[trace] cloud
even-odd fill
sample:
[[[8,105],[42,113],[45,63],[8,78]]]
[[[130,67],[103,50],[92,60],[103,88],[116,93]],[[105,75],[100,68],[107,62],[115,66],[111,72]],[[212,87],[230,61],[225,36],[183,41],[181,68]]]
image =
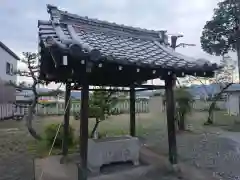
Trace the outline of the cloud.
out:
[[[44,0],[33,0],[29,1],[25,0],[21,1],[13,0],[2,0],[0,3],[0,23],[4,25],[1,29],[0,39],[18,52],[25,51],[31,51],[37,48],[37,19],[49,19],[48,15],[46,11],[46,4],[49,3],[54,4],[68,11],[81,15],[106,20],[113,22],[150,29],[165,29],[172,33],[181,32],[185,34],[185,38],[199,43],[199,37],[203,26],[206,20],[209,19],[213,9],[216,5],[217,0],[203,0],[199,1],[185,0],[154,0],[150,1],[146,0],[120,0],[116,1],[108,0],[74,0],[68,1],[60,0],[58,1],[54,0],[50,1]]]
[[[0,34],[0,40],[2,41],[18,54],[24,51],[37,51],[37,20],[41,19],[45,20],[49,19],[46,9],[46,4],[53,4],[70,12],[78,14],[82,16],[87,16],[91,18],[96,18],[127,25],[149,29],[161,30],[163,29],[168,30],[169,33],[183,33],[185,37],[178,41],[180,42],[193,43],[197,45],[196,47],[189,47],[184,49],[180,48],[176,50],[190,56],[209,58],[216,61],[219,59],[203,53],[200,46],[200,37],[202,29],[206,21],[210,19],[217,4],[218,0],[135,0],[120,0],[116,1],[112,0],[43,0],[23,0],[19,1],[15,0],[0,0],[0,21],[1,25]]]

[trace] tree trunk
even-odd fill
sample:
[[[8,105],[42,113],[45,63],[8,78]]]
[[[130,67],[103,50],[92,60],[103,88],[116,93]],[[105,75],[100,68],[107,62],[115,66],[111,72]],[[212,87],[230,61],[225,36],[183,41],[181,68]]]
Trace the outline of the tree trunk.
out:
[[[230,83],[224,87],[215,97],[214,95],[213,101],[210,106],[208,112],[208,118],[206,122],[205,121],[204,125],[208,125],[213,124],[213,113],[217,102],[220,98],[221,96],[227,88],[231,86],[233,83]]]
[[[90,136],[92,138],[94,138],[94,135],[97,129],[100,122],[98,118],[96,118],[96,121],[93,129]]]
[[[180,120],[178,109],[176,109],[175,116],[175,129],[176,131],[180,129],[179,128],[180,122],[179,124]]]
[[[38,95],[36,89],[37,81],[34,81],[33,85],[32,86],[33,92],[34,94],[34,98],[31,105],[28,107],[28,111],[26,117],[26,125],[30,134],[31,134],[31,136],[37,140],[42,140],[42,137],[38,134],[37,133],[33,127],[32,128],[32,123],[33,117],[35,110],[38,100]]]
[[[185,129],[185,115],[181,113],[179,115],[179,130],[180,130],[184,131]]]

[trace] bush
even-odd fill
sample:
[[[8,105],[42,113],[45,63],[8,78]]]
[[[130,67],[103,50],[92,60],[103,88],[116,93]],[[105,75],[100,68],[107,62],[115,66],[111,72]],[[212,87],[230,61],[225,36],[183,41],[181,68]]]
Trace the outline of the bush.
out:
[[[45,138],[47,146],[52,146],[52,144],[56,135],[57,131],[59,127],[59,124],[51,124],[47,126],[46,127],[44,131],[45,133]],[[61,126],[56,139],[55,141],[54,148],[60,148],[62,147],[63,133],[63,127],[61,124]],[[74,144],[74,130],[70,125],[69,127],[69,131],[68,142],[68,146],[73,146]]]
[[[156,97],[158,96],[160,96],[163,95],[159,92],[156,92],[152,95]]]

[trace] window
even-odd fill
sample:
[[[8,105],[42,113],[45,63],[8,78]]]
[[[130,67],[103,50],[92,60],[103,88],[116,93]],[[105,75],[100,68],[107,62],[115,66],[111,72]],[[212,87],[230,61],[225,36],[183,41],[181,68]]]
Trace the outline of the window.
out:
[[[11,67],[9,66],[11,66],[10,63],[7,62],[6,65],[6,74],[9,74],[10,76],[10,71]]]
[[[13,75],[14,74],[13,69],[13,64],[10,64],[10,74]]]
[[[8,62],[6,64],[6,74],[11,75],[13,75],[13,65]]]

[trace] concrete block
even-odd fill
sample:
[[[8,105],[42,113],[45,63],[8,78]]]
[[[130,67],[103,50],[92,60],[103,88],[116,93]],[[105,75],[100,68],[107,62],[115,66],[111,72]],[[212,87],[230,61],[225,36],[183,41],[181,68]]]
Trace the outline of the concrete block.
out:
[[[94,139],[89,139],[88,142],[88,167],[90,171],[94,173],[98,173],[100,171],[100,167],[105,164],[108,164],[116,162],[124,162],[131,161],[135,164],[133,165],[138,165],[139,163],[139,159],[140,143],[138,139],[139,138],[128,136],[123,136],[119,137],[109,137],[101,139],[96,140]]]

